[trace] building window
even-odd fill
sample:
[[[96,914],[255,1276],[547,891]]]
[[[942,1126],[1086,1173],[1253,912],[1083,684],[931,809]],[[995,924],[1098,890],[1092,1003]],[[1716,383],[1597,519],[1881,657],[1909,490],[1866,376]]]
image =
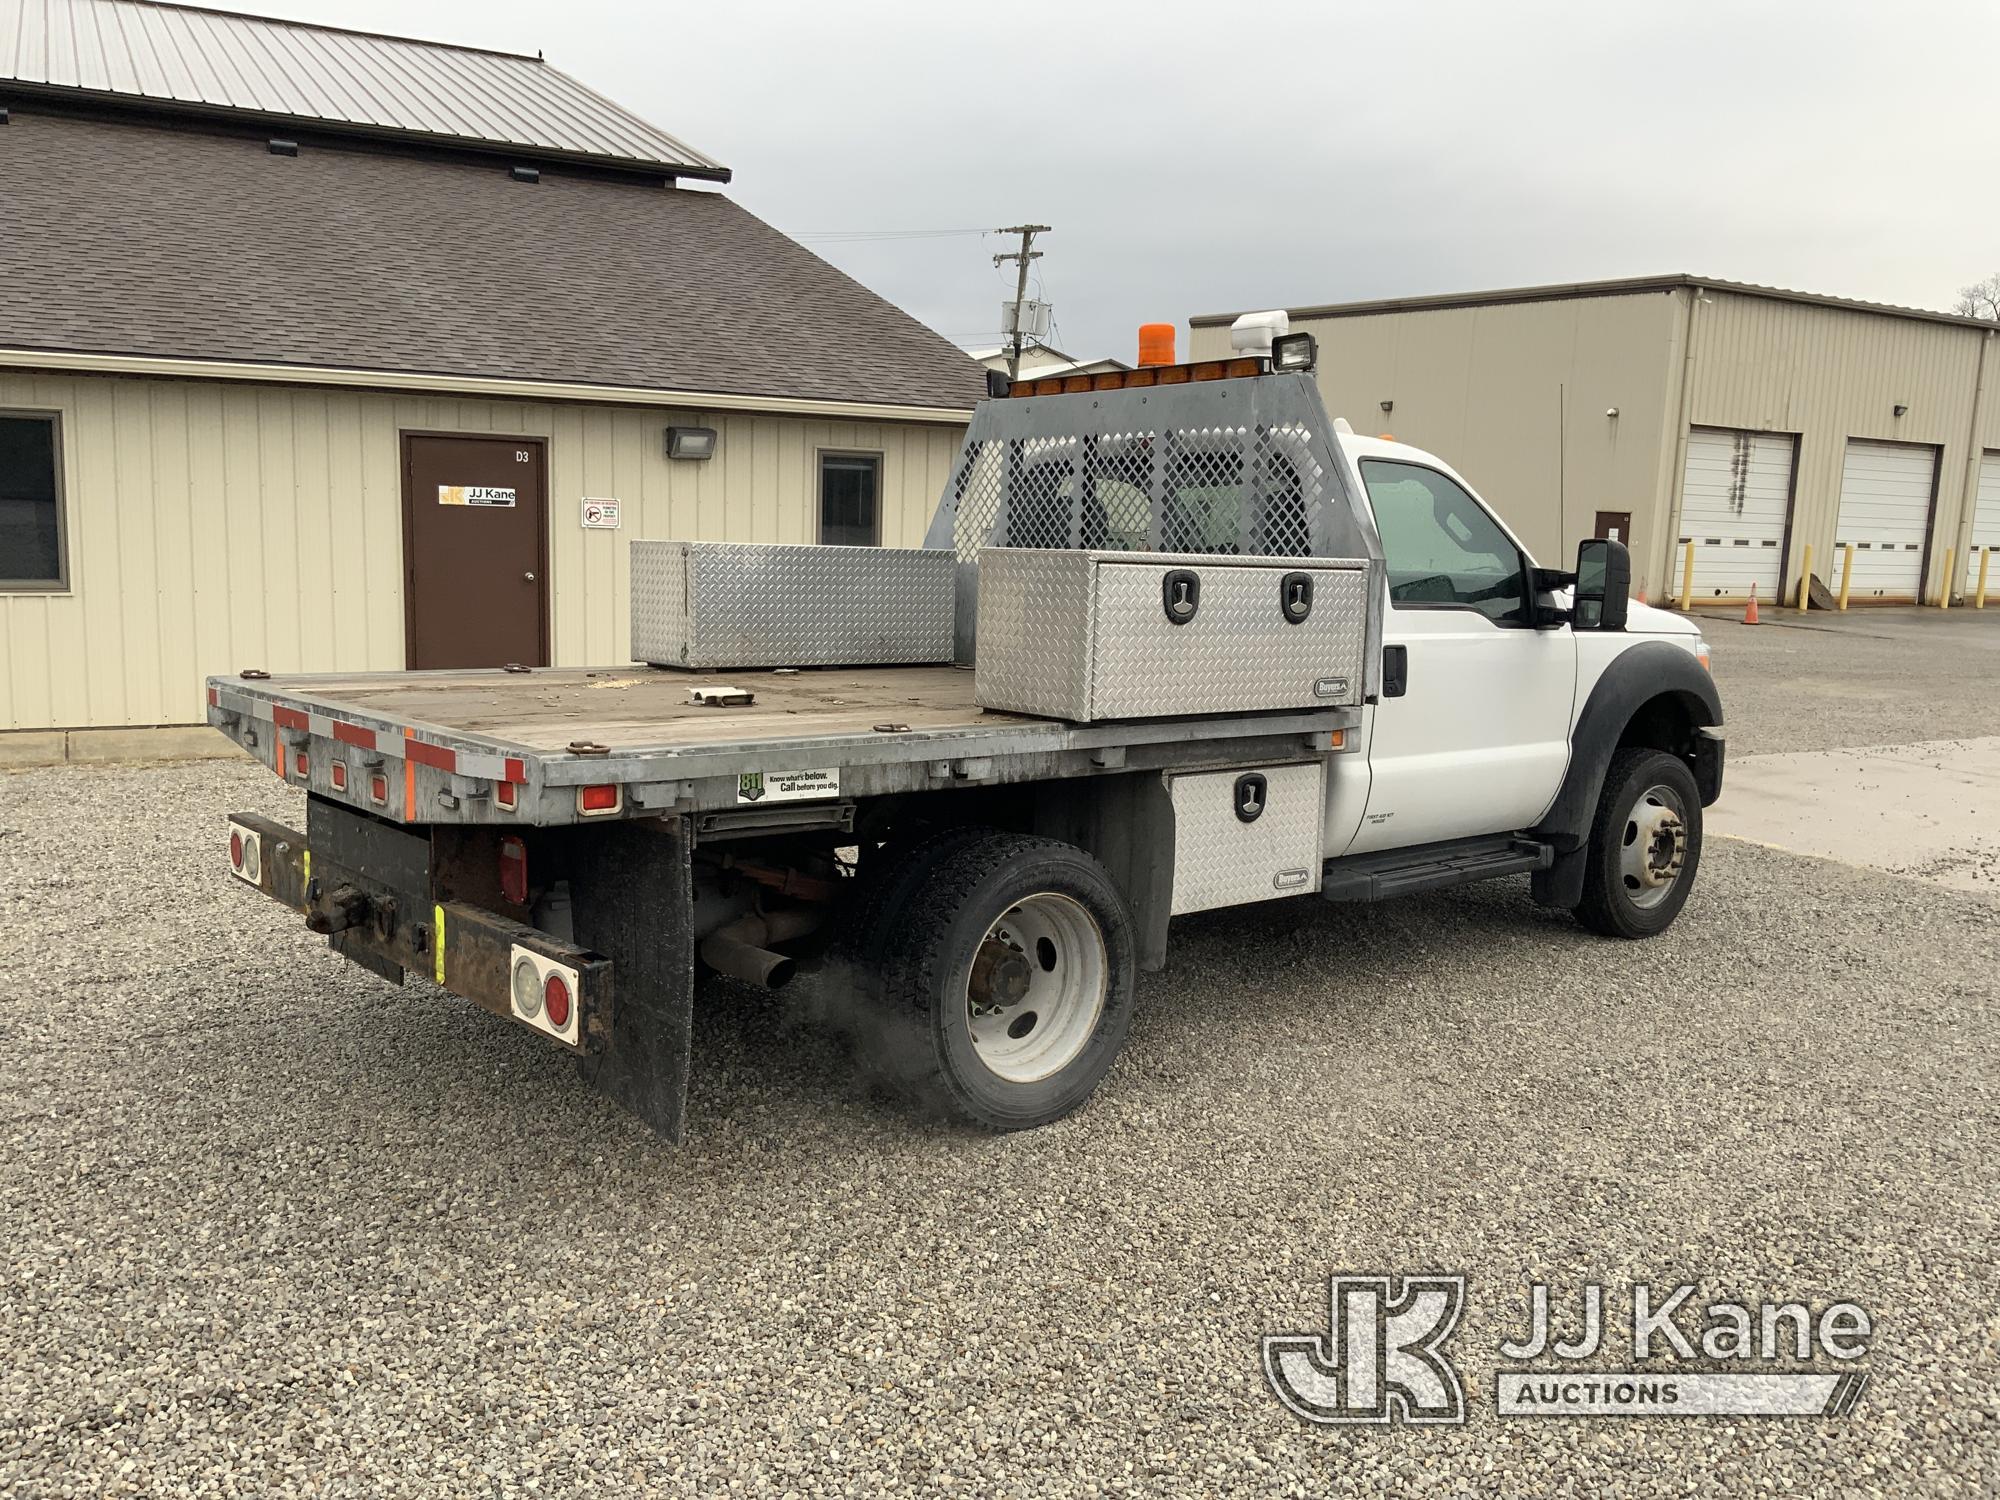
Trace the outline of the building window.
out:
[[[67,585],[59,475],[57,418],[52,415],[0,413],[0,589],[58,589]]]
[[[880,544],[879,507],[881,455],[824,454],[820,455],[820,517],[819,540],[822,544],[871,546]]]

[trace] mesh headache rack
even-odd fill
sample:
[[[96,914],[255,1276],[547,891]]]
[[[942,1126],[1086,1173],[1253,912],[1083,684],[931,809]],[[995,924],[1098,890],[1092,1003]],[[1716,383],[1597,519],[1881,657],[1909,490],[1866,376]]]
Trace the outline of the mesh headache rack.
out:
[[[1258,360],[1215,361],[1216,375],[1114,389],[1078,388],[985,401],[977,410],[924,545],[953,551],[956,559],[956,655],[961,662],[974,659],[979,550],[1000,547],[1346,559],[1370,565],[1368,639],[1380,641],[1381,545],[1366,511],[1357,504],[1332,445],[1332,426],[1310,375],[1264,372]],[[1369,693],[1379,672],[1379,653],[1371,653]],[[1034,384],[1080,387],[1075,378]]]

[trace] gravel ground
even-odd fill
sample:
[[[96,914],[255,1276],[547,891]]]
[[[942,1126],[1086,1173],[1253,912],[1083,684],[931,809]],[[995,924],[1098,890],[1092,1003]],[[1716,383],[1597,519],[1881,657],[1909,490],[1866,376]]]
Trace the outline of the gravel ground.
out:
[[[1696,612],[1704,634],[1713,647],[1713,670],[1723,696],[1731,756],[2000,735],[2000,606],[1986,610],[1855,609],[1839,615],[1765,609],[1759,626],[1745,627],[1736,615]]]
[[[1592,940],[1508,883],[1362,911],[1298,902],[1179,923],[1175,968],[1144,980],[1132,1043],[1094,1104],[1057,1128],[1001,1139],[916,1123],[864,1091],[828,1044],[788,1030],[767,1000],[727,991],[699,1012],[691,1141],[674,1151],[588,1092],[539,1039],[420,984],[395,992],[339,960],[225,874],[218,830],[230,807],[297,817],[291,794],[249,764],[0,775],[0,1232],[0,1494],[812,1494],[1991,1494],[2000,1485],[1995,1278],[2000,905],[1908,882],[1719,840],[1681,923],[1643,948]],[[1869,1391],[1851,1417],[1831,1420],[1502,1421],[1491,1412],[1497,1341],[1517,1330],[1525,1282],[1599,1279],[1863,1304],[1876,1318]],[[1287,1415],[1262,1381],[1259,1335],[1324,1328],[1329,1271],[1466,1271],[1471,1302],[1454,1344],[1473,1407],[1462,1429],[1324,1430]]]

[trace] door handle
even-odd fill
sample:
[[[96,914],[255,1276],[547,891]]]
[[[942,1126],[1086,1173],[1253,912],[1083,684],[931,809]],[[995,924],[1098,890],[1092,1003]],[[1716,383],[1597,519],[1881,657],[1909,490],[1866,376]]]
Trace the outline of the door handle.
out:
[[[1407,690],[1408,674],[1408,661],[1407,646],[1402,644],[1391,644],[1383,647],[1383,675],[1382,696],[1386,698],[1404,696]]]
[[[534,582],[536,577],[534,571],[528,571],[523,574],[524,581]]]

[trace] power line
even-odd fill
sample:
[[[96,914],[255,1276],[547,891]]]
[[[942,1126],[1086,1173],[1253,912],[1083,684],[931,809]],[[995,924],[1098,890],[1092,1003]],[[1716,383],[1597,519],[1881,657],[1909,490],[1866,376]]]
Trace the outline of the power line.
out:
[[[803,232],[792,235],[793,239],[801,241],[851,242],[929,239],[953,237],[984,236],[993,231],[983,229],[937,229],[933,230],[858,230]]]

